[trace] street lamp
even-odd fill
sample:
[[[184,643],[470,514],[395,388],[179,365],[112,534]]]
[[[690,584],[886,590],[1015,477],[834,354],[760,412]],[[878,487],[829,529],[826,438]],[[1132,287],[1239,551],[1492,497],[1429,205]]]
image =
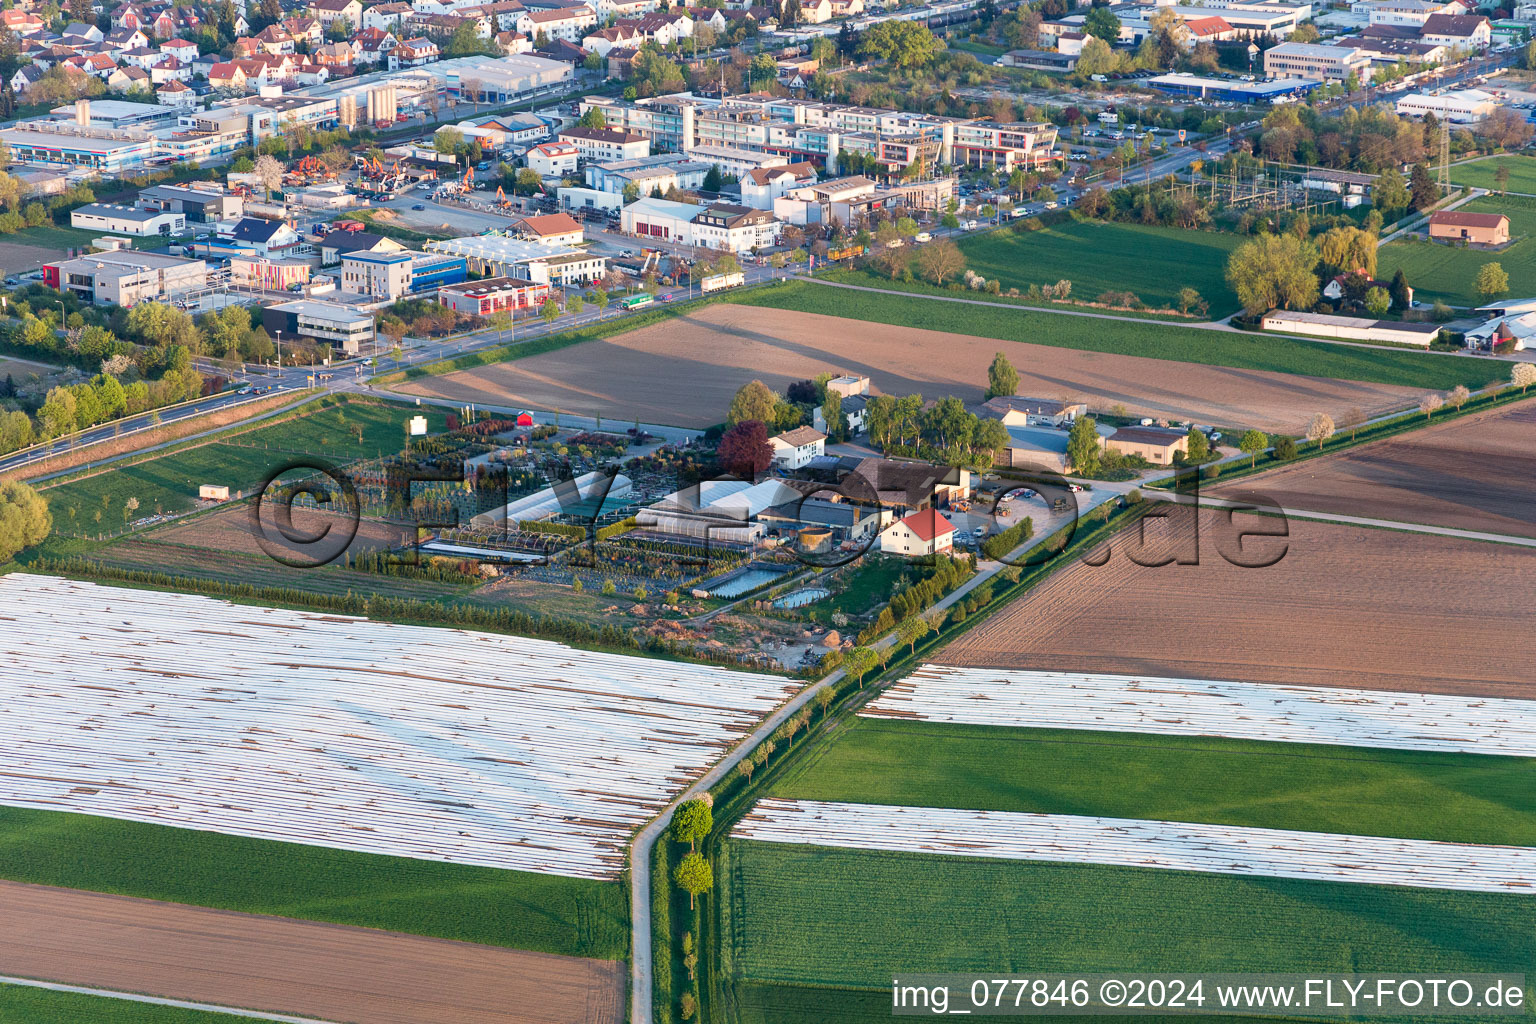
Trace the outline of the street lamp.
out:
[[[276,329],[276,344],[277,366],[280,375],[282,366],[281,359],[281,329]]]

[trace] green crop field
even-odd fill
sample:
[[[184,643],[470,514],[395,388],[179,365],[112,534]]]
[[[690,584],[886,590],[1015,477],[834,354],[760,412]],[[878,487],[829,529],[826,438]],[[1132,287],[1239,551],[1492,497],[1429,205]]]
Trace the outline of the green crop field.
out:
[[[42,489],[55,519],[55,532],[65,536],[88,536],[123,528],[126,499],[137,498],[139,505],[132,519],[161,511],[169,513],[194,508],[200,483],[229,485],[232,495],[257,489],[270,473],[307,454],[337,465],[402,449],[405,423],[409,415],[426,415],[430,432],[445,430],[445,414],[440,410],[396,404],[349,402],[243,432],[222,435],[218,441],[185,445],[132,464],[116,465]]]
[[[1536,972],[1536,932],[1530,928],[1530,897],[1092,865],[978,859],[733,840],[723,846],[721,877],[722,967],[732,981],[887,989],[894,974],[928,972],[1248,971],[1369,973],[1374,972]]]
[[[200,1011],[155,1005],[129,1000],[49,990],[9,984],[0,984],[0,1022],[7,1024],[136,1024],[233,1024],[247,1018],[243,1015]]]
[[[974,726],[858,718],[775,782],[769,795],[788,798],[1153,819],[1536,847],[1536,759],[1138,734]]]
[[[1064,278],[1072,282],[1071,299],[1091,303],[1104,291],[1131,291],[1151,308],[1175,308],[1177,292],[1184,286],[1194,287],[1210,304],[1211,315],[1218,317],[1237,311],[1239,303],[1224,278],[1227,255],[1245,239],[1235,234],[1087,220],[1067,220],[1035,232],[996,231],[967,237],[960,244],[969,269],[989,279],[998,278],[1004,290],[1015,287],[1022,291],[1032,284],[1052,284]]]
[[[773,288],[755,289],[729,297],[730,301],[966,335],[1101,352],[1431,389],[1447,389],[1459,383],[1475,388],[1507,379],[1507,369],[1496,361],[1446,357],[1394,349],[1349,346],[1244,333],[1215,331],[1156,322],[1095,318],[944,301],[940,299],[864,292],[804,282],[793,282]]]
[[[1470,201],[1457,209],[1464,212],[1501,213],[1510,216],[1511,246],[1496,252],[1421,241],[1396,241],[1383,246],[1378,250],[1378,277],[1388,279],[1400,268],[1415,291],[1415,301],[1428,302],[1438,300],[1454,306],[1475,307],[1486,301],[1475,290],[1476,277],[1483,264],[1498,262],[1509,276],[1509,297],[1526,297],[1536,295],[1536,198],[1521,196],[1487,196]]]
[[[1494,179],[1499,165],[1508,166],[1510,174],[1506,189],[1510,192],[1536,195],[1536,157],[1517,155],[1500,155],[1451,166],[1450,179],[1453,185],[1497,190],[1498,186]]]
[[[628,894],[623,884],[338,850],[61,812],[0,807],[0,877],[17,881],[155,899],[230,910],[353,925],[567,955],[612,959],[625,957],[628,947]]]

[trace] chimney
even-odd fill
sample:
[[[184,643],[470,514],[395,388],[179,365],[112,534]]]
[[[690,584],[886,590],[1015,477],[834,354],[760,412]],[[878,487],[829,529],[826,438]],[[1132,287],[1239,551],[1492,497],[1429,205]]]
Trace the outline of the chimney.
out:
[[[89,100],[83,98],[76,101],[75,108],[75,119],[77,124],[81,126],[90,126],[90,104]]]

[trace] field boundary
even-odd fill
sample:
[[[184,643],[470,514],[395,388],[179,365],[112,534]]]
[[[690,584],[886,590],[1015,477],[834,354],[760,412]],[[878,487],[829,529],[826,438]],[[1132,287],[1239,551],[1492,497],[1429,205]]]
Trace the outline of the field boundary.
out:
[[[177,1009],[226,1015],[249,1019],[278,1022],[282,1024],[334,1024],[320,1019],[233,1008],[223,1006],[115,990],[100,989],[34,979],[0,975],[0,986],[9,985],[80,995],[109,998]]]

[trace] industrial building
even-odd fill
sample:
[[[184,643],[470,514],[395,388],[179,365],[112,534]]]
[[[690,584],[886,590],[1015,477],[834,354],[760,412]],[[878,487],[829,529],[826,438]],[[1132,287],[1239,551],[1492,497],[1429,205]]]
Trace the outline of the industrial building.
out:
[[[578,251],[547,247],[537,243],[499,235],[478,235],[425,243],[430,252],[450,254],[465,258],[471,271],[489,277],[507,277],[553,285],[580,286],[606,275],[606,258]]]
[[[1360,82],[1368,81],[1371,59],[1355,47],[1286,42],[1268,49],[1264,54],[1264,67],[1267,76],[1275,79],[1300,78],[1318,82],[1343,82],[1352,75]]]
[[[374,314],[344,304],[306,299],[268,306],[262,310],[263,327],[271,334],[294,338],[305,337],[329,344],[348,355],[357,355],[375,339]]]
[[[99,253],[46,265],[42,268],[44,283],[57,290],[70,292],[95,305],[116,305],[130,307],[141,301],[157,301],[173,298],[207,286],[207,265],[202,261],[154,253],[128,250]]]
[[[430,291],[443,285],[460,283],[466,279],[466,260],[458,256],[405,250],[398,252],[353,252],[342,256],[341,289],[345,292],[394,301],[407,295]]]
[[[1415,93],[1401,97],[1396,104],[1396,114],[1420,118],[1432,113],[1437,119],[1460,123],[1468,123],[1480,121],[1490,116],[1499,105],[1496,97],[1489,93],[1475,89],[1465,89],[1436,94]]]
[[[1368,342],[1387,342],[1428,348],[1440,332],[1440,326],[1432,324],[1385,321],[1303,312],[1276,310],[1264,316],[1261,326],[1264,330]]]
[[[157,185],[142,189],[135,204],[142,210],[159,210],[183,214],[187,224],[209,224],[240,219],[243,213],[244,197],[228,191],[219,183],[197,181],[184,184]]]

